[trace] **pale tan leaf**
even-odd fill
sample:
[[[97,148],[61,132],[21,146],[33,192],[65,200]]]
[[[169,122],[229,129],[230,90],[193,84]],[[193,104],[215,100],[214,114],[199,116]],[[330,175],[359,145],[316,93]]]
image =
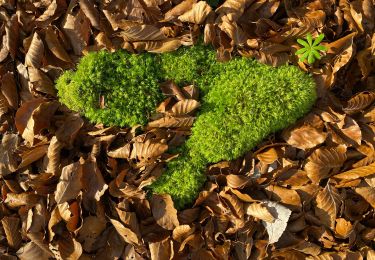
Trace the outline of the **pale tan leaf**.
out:
[[[18,249],[20,246],[22,241],[21,232],[20,234],[21,228],[21,222],[19,218],[15,217],[10,217],[4,216],[1,221],[3,229],[4,229],[6,237],[9,247],[10,247],[14,249]]]
[[[208,5],[206,1],[200,1],[197,3],[193,4],[192,8],[190,9],[182,15],[179,16],[178,19],[183,22],[187,22],[197,24],[202,24],[205,20],[212,10],[212,8]]]
[[[168,238],[158,242],[149,243],[149,245],[151,256],[151,260],[172,260],[174,255],[173,245],[173,241]]]
[[[179,226],[179,222],[177,216],[177,211],[174,207],[173,202],[170,195],[166,194],[153,194],[151,201],[151,205],[152,213],[158,225],[159,225],[165,229],[169,230],[173,230],[175,227]]]
[[[65,166],[62,170],[61,176],[58,184],[57,184],[55,196],[55,201],[59,204],[66,202],[77,197],[82,187],[81,181],[81,177],[80,164],[77,162],[69,165]]]
[[[42,40],[37,32],[34,32],[31,43],[25,57],[25,65],[31,67],[40,68],[42,65],[42,60],[44,56],[44,45]]]
[[[149,127],[156,128],[175,128],[186,127],[190,127],[193,125],[195,118],[196,117],[192,117],[188,116],[190,117],[179,117],[181,118],[175,117],[164,117],[160,119],[153,121],[148,124]]]
[[[343,108],[346,113],[351,114],[358,112],[365,109],[375,101],[375,94],[374,92],[370,92],[367,91],[359,93],[350,99],[345,107]]]
[[[140,51],[147,51],[153,53],[162,53],[174,51],[178,49],[183,43],[182,40],[173,38],[167,38],[169,39],[158,41],[138,41],[133,43],[134,49]]]
[[[172,107],[171,112],[172,115],[180,116],[182,115],[186,115],[193,112],[194,111],[200,107],[200,103],[197,101],[193,99],[185,99],[178,102]]]
[[[371,175],[375,173],[375,163],[373,163],[371,164],[366,166],[360,167],[344,172],[341,173],[334,176],[335,178],[349,180],[353,180]]]
[[[10,207],[15,207],[26,206],[31,207],[35,205],[40,199],[40,196],[36,194],[26,193],[19,193],[21,194],[13,193],[7,193],[6,198],[4,202],[6,204]]]
[[[322,143],[326,140],[327,134],[320,130],[316,129],[316,128],[309,125],[303,125],[303,126],[295,128],[291,130],[284,131],[283,136],[283,137],[286,141],[288,144],[303,150],[313,148],[318,145]]]
[[[81,9],[77,14],[68,13],[65,18],[62,24],[62,29],[65,33],[67,37],[68,37],[73,48],[74,53],[77,55],[81,55],[83,50],[87,45],[89,40],[90,32],[90,23]]]
[[[315,213],[317,217],[321,220],[324,225],[332,229],[334,229],[335,225],[336,217],[340,209],[341,202],[341,198],[336,189],[329,184],[327,184],[325,188],[319,192],[316,198],[316,201],[317,205],[315,209]]]
[[[18,169],[20,169],[31,164],[32,163],[40,159],[44,156],[46,155],[48,149],[48,145],[41,145],[30,149],[22,153],[21,156],[22,160],[19,166],[18,165]]]
[[[350,221],[347,220],[343,218],[340,218],[336,219],[336,224],[335,231],[339,236],[340,234],[341,238],[346,239],[351,233],[354,229],[354,228]]]
[[[181,243],[183,240],[194,232],[194,229],[192,228],[188,225],[179,225],[181,226],[177,226],[173,231],[172,235],[173,239]]]
[[[17,109],[18,107],[18,92],[16,82],[12,73],[8,72],[9,73],[4,74],[1,79],[1,91],[4,96],[6,99],[10,107],[14,108],[12,109]],[[0,115],[1,113],[1,103],[0,105]]]
[[[165,152],[166,152],[168,148],[167,144],[156,142],[151,141],[153,140],[147,140],[146,142],[142,143],[134,143],[131,154],[130,158],[137,159],[141,161],[146,161],[159,156]]]
[[[245,210],[246,214],[262,220],[268,222],[272,222],[276,219],[275,218],[269,211],[266,206],[265,206],[260,203],[253,203],[249,204],[246,204],[245,206]]]
[[[116,220],[112,219],[110,219],[110,220],[112,224],[115,228],[118,233],[125,242],[130,244],[135,245],[139,244],[140,242],[136,234],[130,229],[126,227],[120,222]]]
[[[119,34],[124,40],[129,42],[136,41],[140,41],[151,40],[149,41],[158,40],[165,40],[166,38],[165,36],[159,28],[153,25],[127,24],[123,24],[119,26],[119,27],[123,29]]]
[[[45,40],[50,51],[58,58],[66,62],[71,63],[72,61],[70,57],[66,51],[63,46],[60,42],[55,32],[52,28],[53,27],[47,27],[45,31]]]
[[[271,244],[276,243],[280,238],[284,232],[287,226],[287,224],[291,214],[291,210],[282,205],[272,201],[269,201],[264,203],[275,218],[274,222],[267,222],[263,221],[262,223],[265,227],[267,231],[269,238],[268,243]]]
[[[346,154],[346,150],[345,146],[336,146],[338,147],[326,148],[327,147],[320,148],[314,151],[308,159],[308,161],[304,168],[307,173],[308,177],[314,182],[312,183],[317,183],[321,180],[326,178],[330,176],[330,171],[335,168],[340,168],[347,159]]]
[[[81,8],[83,12],[90,21],[91,25],[97,29],[100,30],[100,26],[99,15],[98,11],[95,7],[92,0],[80,0],[79,3]]]

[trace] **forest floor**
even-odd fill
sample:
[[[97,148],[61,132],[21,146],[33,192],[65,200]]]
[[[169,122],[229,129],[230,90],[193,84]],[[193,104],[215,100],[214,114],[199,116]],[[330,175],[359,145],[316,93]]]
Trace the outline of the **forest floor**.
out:
[[[0,95],[0,221],[0,259],[140,259],[375,259],[375,33],[375,0],[231,0],[210,2],[191,0],[72,0],[46,0],[32,1],[1,0],[0,5],[1,36],[0,53],[1,90]],[[168,148],[184,143],[193,122],[191,115],[170,116],[175,103],[184,98],[197,98],[195,86],[176,86],[169,82],[161,86],[168,99],[159,106],[157,120],[152,121],[145,127],[138,126],[131,129],[93,125],[58,102],[53,82],[64,70],[73,69],[81,56],[90,51],[126,49],[132,52],[149,51],[159,53],[194,44],[199,37],[216,48],[218,60],[226,61],[237,55],[253,57],[266,64],[278,66],[288,63],[296,65],[316,78],[319,98],[312,111],[296,124],[270,137],[242,158],[218,163],[207,168],[208,181],[193,206],[177,212],[169,195],[148,196],[142,188],[151,183],[162,174],[165,163],[176,155],[166,153]],[[321,33],[326,34],[323,43],[328,49],[321,59],[311,64],[299,62],[295,53],[299,46],[296,39],[303,39],[310,32],[315,38]]]

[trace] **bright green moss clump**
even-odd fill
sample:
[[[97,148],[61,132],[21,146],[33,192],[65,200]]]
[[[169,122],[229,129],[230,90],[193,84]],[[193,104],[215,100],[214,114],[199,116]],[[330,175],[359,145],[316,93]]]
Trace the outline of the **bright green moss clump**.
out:
[[[182,48],[175,52],[158,55],[145,54],[133,55],[121,51],[113,53],[101,52],[90,54],[82,59],[75,73],[70,71],[63,74],[57,82],[60,100],[72,109],[80,111],[93,122],[99,122],[109,125],[129,126],[146,123],[149,116],[162,98],[158,84],[170,78],[179,84],[194,83],[203,91],[202,105],[192,130],[192,135],[181,149],[180,157],[168,163],[166,171],[151,187],[156,193],[170,193],[177,208],[182,208],[192,203],[198,194],[205,180],[204,170],[208,164],[238,158],[253,148],[265,137],[290,125],[309,111],[316,99],[315,84],[311,77],[292,65],[274,68],[246,58],[236,58],[226,63],[218,63],[215,59],[215,52],[206,47],[200,45],[190,48]],[[99,103],[100,95],[105,97],[105,108],[100,108]]]
[[[121,51],[110,53],[102,51],[101,52],[91,53],[81,59],[75,72],[69,71],[65,72],[57,81],[56,85],[60,101],[67,105],[70,109],[82,112],[90,121],[97,123],[103,123],[107,125],[132,126],[138,124],[146,124],[149,116],[158,104],[163,98],[160,90],[159,83],[161,80],[160,69],[155,67],[154,56],[150,54],[134,55]],[[105,107],[100,107],[100,98],[104,99],[104,103]]]

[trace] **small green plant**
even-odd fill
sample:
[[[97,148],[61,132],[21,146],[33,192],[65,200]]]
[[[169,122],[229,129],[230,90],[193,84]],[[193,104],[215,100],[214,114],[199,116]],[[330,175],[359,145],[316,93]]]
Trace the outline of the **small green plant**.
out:
[[[250,59],[237,57],[226,63],[220,63],[215,60],[215,50],[200,45],[190,48],[181,48],[177,52],[158,55],[144,54],[135,55],[120,51],[113,53],[104,52],[92,53],[81,59],[76,71],[67,71],[56,81],[60,100],[73,110],[81,111],[91,121],[108,125],[130,126],[146,123],[150,114],[162,98],[158,84],[168,79],[174,80],[180,84],[195,83],[203,92],[202,105],[192,129],[192,135],[180,149],[180,157],[167,164],[166,172],[150,187],[155,193],[167,193],[171,195],[177,208],[182,209],[193,202],[205,181],[204,171],[207,164],[237,158],[253,148],[268,135],[287,127],[310,110],[316,98],[315,83],[311,77],[294,66],[271,67]],[[98,102],[102,95],[105,99],[105,106],[101,107]]]
[[[306,37],[306,41],[301,39],[297,39],[298,43],[303,46],[302,48],[296,51],[296,55],[300,55],[299,61],[304,62],[307,58],[307,62],[310,64],[314,63],[316,59],[321,59],[321,52],[327,51],[327,49],[325,46],[321,45],[320,44],[324,38],[324,34],[320,34],[317,38],[313,39],[311,34],[309,32]]]

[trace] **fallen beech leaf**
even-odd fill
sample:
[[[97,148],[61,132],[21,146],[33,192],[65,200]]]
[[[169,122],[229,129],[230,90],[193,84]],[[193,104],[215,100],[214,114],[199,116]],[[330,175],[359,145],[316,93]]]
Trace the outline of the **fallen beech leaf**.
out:
[[[128,24],[127,25],[126,23],[119,26],[122,30],[119,34],[124,40],[125,41],[131,42],[135,41],[156,40],[165,40],[166,38],[164,34],[162,33],[160,29],[153,25]]]
[[[22,241],[22,239],[20,231],[21,225],[20,227],[21,222],[19,218],[15,217],[10,217],[4,216],[1,221],[3,229],[4,229],[7,241],[9,246],[12,248],[17,250],[20,246]]]
[[[42,40],[37,32],[34,32],[31,43],[25,57],[25,65],[31,67],[40,68],[42,65],[42,60],[44,56],[44,45]]]
[[[126,227],[120,222],[116,220],[112,219],[110,219],[110,220],[112,224],[115,228],[118,233],[125,242],[134,245],[138,245],[140,242],[136,234],[130,229]]]
[[[262,220],[266,222],[272,222],[275,220],[274,216],[270,213],[266,206],[265,206],[260,203],[250,203],[252,204],[248,204],[245,206],[245,210],[246,214]]]
[[[220,19],[222,20],[220,25],[219,26],[220,29],[228,35],[231,40],[232,38],[232,43],[236,45],[241,45],[245,43],[246,41],[246,35],[239,25],[237,25],[237,23],[230,20],[229,20],[228,16],[224,16]]]
[[[114,150],[112,150],[108,151],[108,156],[109,156],[113,158],[121,158],[126,159],[130,157],[131,147],[131,145],[129,144],[127,144]]]
[[[5,96],[0,92],[0,116],[1,116],[7,113],[10,108],[10,106]]]
[[[335,231],[341,238],[345,239],[353,232],[354,228],[350,221],[345,220],[347,219],[342,218],[338,218],[337,220],[336,218],[336,224]]]
[[[56,131],[56,137],[65,147],[70,148],[72,147],[76,137],[78,134],[84,123],[83,119],[77,114],[70,114],[69,116],[65,118],[63,123],[60,128]]]
[[[266,149],[266,150],[259,153],[256,156],[262,163],[267,164],[271,164],[276,161],[279,157],[279,155],[276,149],[272,147],[273,148]]]
[[[363,110],[373,103],[375,100],[375,93],[366,91],[367,92],[362,92],[356,95],[349,100],[347,104],[343,109],[346,113],[351,114],[353,114],[362,110]]]
[[[40,196],[35,194],[27,193],[22,193],[18,194],[14,193],[7,193],[4,203],[13,208],[23,206],[33,207],[40,199]]]
[[[71,235],[63,237],[56,242],[53,243],[58,245],[57,246],[58,251],[52,251],[55,253],[55,257],[58,259],[77,260],[79,259],[83,252],[81,244],[74,239]]]
[[[45,250],[41,249],[38,245],[33,242],[28,242],[25,246],[21,247],[17,252],[17,256],[22,260],[39,259],[48,259],[53,256],[51,253],[47,253]]]
[[[141,161],[147,160],[145,161],[147,161],[153,158],[155,158],[167,151],[169,145],[157,142],[153,142],[150,140],[148,140],[144,143],[134,143],[130,157],[130,158],[135,159],[135,158]]]
[[[23,152],[21,155],[22,160],[19,166],[18,165],[18,169],[20,169],[31,164],[32,163],[40,159],[44,156],[46,155],[48,149],[48,145],[41,145],[30,149],[30,150]]]
[[[283,136],[283,137],[286,141],[288,144],[303,150],[309,149],[313,148],[322,143],[326,140],[327,134],[309,125],[303,125],[303,126],[295,128],[291,130],[284,131]]]
[[[12,73],[8,72],[9,73],[4,74],[1,79],[1,91],[4,96],[6,99],[10,107],[14,108],[12,109],[17,109],[18,107],[18,92],[16,82]],[[1,108],[0,109],[0,115],[1,113]],[[1,107],[1,103],[0,106]]]
[[[14,152],[15,152],[17,148],[19,143],[19,139],[18,135],[12,134],[4,134],[2,138],[0,146],[0,176],[4,177],[5,176],[17,170],[17,161],[15,157],[14,156]]]
[[[62,170],[61,176],[56,188],[55,199],[56,203],[60,204],[68,201],[77,197],[82,187],[81,180],[81,171],[79,170],[80,166],[81,165],[78,162],[65,166]]]
[[[269,237],[268,244],[272,244],[278,242],[280,238],[284,232],[287,226],[288,221],[291,214],[291,210],[275,202],[270,201],[266,201],[265,204],[270,212],[275,218],[274,222],[268,222],[262,221],[263,226],[265,226],[267,232]]]
[[[62,29],[66,35],[69,39],[72,46],[73,50],[76,55],[81,55],[82,51],[87,45],[89,40],[90,32],[90,22],[83,13],[81,9],[77,14],[67,13],[65,18],[62,24]]]
[[[187,22],[197,24],[202,24],[210,13],[211,13],[212,9],[207,3],[206,1],[200,1],[197,3],[193,4],[193,6],[186,12],[178,17],[179,20],[183,22]]]
[[[174,255],[173,246],[173,241],[168,238],[158,242],[149,243],[149,246],[152,260],[157,260],[161,259],[166,260],[172,260]]]
[[[226,0],[220,7],[215,10],[215,11],[219,16],[220,17],[224,15],[227,15],[230,21],[237,21],[241,16],[244,12],[246,6],[248,2],[247,0]]]
[[[20,28],[19,30],[18,18],[16,14],[15,13],[7,23],[5,28],[6,32],[6,41],[7,47],[12,58],[15,59],[17,50],[18,48],[19,34]]]
[[[347,159],[346,154],[346,150],[345,146],[336,146],[338,147],[327,148],[323,147],[318,149],[314,151],[308,159],[308,161],[304,168],[307,173],[308,177],[314,182],[312,183],[317,183],[321,180],[329,177],[330,171],[335,168],[340,168]]]
[[[190,127],[192,126],[195,119],[195,117],[183,117],[179,118],[175,117],[163,117],[163,118],[150,122],[149,122],[148,126],[154,128],[175,128],[186,127]]]
[[[52,0],[45,10],[35,21],[37,26],[40,27],[44,27],[49,24],[53,21],[59,18],[60,15],[66,11],[66,1],[62,0]]]
[[[98,11],[95,7],[91,0],[80,0],[79,3],[80,6],[83,12],[90,21],[91,25],[97,29],[100,30],[100,26],[99,15]]]
[[[94,244],[96,240],[105,229],[106,227],[106,221],[104,218],[100,218],[96,216],[89,216],[85,218],[84,217],[82,227],[80,228],[78,232],[78,236],[77,240],[82,244],[83,244],[83,249],[88,252],[92,252]]]
[[[52,28],[53,27],[47,27],[45,31],[45,40],[50,51],[58,58],[66,62],[71,63],[72,61],[70,57],[66,51],[63,46],[60,42],[56,34]]]
[[[251,179],[246,176],[240,175],[228,174],[230,175],[226,175],[227,185],[231,188],[237,189],[241,189],[247,185],[250,181],[250,180]]]
[[[171,114],[177,116],[186,115],[193,112],[194,111],[200,107],[200,103],[197,101],[193,99],[185,99],[178,102],[173,106],[171,110]]]
[[[334,175],[334,178],[349,180],[353,180],[371,175],[375,173],[375,162],[371,164],[366,166],[356,168],[336,175]]]
[[[185,0],[175,6],[170,10],[166,13],[164,19],[167,21],[171,20],[185,13],[189,10],[191,10],[192,6],[198,1],[196,0]]]
[[[315,209],[315,213],[317,217],[321,220],[324,225],[332,229],[334,229],[335,225],[336,217],[339,211],[341,203],[341,199],[336,189],[329,184],[327,184],[325,188],[319,192],[316,198],[316,201],[317,205]]]
[[[169,230],[173,230],[175,227],[179,226],[179,222],[177,216],[177,211],[174,207],[173,202],[169,194],[153,194],[152,198],[151,199],[151,205],[152,213],[157,224],[164,228],[165,229]]]
[[[28,69],[31,87],[32,90],[51,95],[52,96],[56,96],[56,90],[52,81],[44,72],[38,69],[33,67],[29,67]]]
[[[47,173],[51,173],[55,175],[59,175],[60,158],[60,154],[63,147],[63,145],[62,143],[58,141],[56,136],[53,136],[51,140],[47,150],[47,158],[48,162],[47,163],[47,167],[46,171]]]
[[[298,193],[294,190],[275,185],[271,185],[267,187],[266,186],[266,190],[273,200],[276,200],[288,205],[296,207],[300,207],[301,205],[301,199]]]
[[[355,192],[359,194],[362,197],[374,208],[375,208],[375,187],[367,186],[363,186],[365,187],[361,187],[355,188]]]
[[[194,229],[192,228],[188,225],[179,225],[181,226],[177,226],[173,231],[172,235],[173,239],[181,243],[183,240],[194,232]]]

